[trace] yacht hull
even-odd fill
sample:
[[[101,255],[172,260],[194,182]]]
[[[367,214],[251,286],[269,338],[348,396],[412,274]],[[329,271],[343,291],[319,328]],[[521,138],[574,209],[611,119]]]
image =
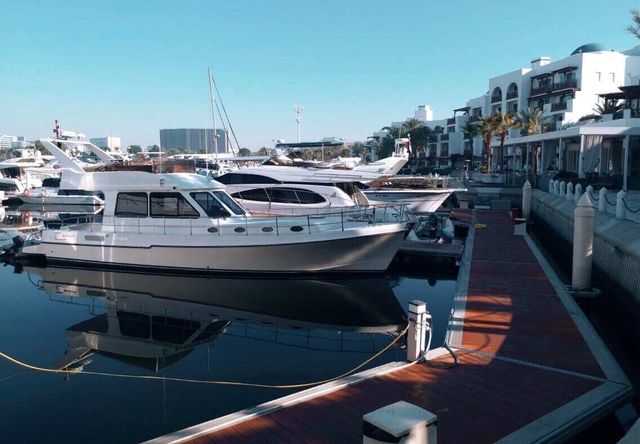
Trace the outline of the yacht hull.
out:
[[[176,237],[174,245],[158,245],[153,242],[153,236],[133,236],[93,233],[63,231],[46,233],[41,243],[24,247],[22,255],[45,257],[47,263],[75,263],[98,268],[136,270],[170,270],[187,272],[236,273],[253,274],[296,274],[369,273],[382,272],[386,270],[405,237],[407,230],[403,223],[372,234],[346,235],[342,238],[290,240],[286,242],[255,244],[237,242],[231,245],[213,245],[198,241],[201,236],[193,236],[181,240]]]
[[[452,193],[452,191],[440,191],[436,190],[430,191],[426,191],[416,190],[418,191],[402,190],[397,191],[391,190],[365,190],[365,194],[372,204],[386,204],[391,203],[406,204],[411,212],[416,213],[431,213],[436,211]]]

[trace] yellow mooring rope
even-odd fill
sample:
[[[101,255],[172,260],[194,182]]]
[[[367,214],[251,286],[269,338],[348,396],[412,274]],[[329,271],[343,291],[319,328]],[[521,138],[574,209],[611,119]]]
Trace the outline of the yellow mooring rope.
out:
[[[137,375],[114,373],[90,371],[57,369],[35,366],[19,360],[5,353],[0,352],[0,357],[20,367],[30,370],[39,372],[59,374],[78,374],[130,379],[153,380],[216,385],[241,386],[250,387],[282,389],[303,388],[314,386],[334,381],[349,376],[381,355],[388,350],[404,336],[408,330],[409,324],[405,328],[394,340],[381,350],[354,368],[342,374],[332,378],[314,382],[295,384],[276,385],[268,384],[251,383],[236,381],[227,381],[205,380],[147,375]]]

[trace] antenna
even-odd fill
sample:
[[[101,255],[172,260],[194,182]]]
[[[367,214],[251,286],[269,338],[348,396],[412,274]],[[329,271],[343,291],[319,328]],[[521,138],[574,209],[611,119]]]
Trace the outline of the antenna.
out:
[[[302,121],[303,123],[303,118],[302,116],[304,108],[300,105],[296,105],[294,108],[295,114],[296,112],[297,133],[297,142],[300,143],[300,128]]]

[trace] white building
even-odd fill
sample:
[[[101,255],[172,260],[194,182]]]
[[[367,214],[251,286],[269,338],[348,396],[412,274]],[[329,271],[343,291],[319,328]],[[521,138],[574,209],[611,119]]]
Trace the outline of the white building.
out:
[[[503,156],[493,156],[495,169],[523,170],[527,164],[538,173],[562,170],[577,174],[582,177],[588,174],[604,174],[624,176],[640,183],[640,136],[640,130],[633,129],[635,124],[640,128],[640,85],[640,68],[640,46],[623,52],[610,50],[599,44],[586,44],[578,48],[565,58],[553,61],[548,57],[534,57],[530,65],[488,79],[487,93],[468,100],[465,107],[454,110],[452,116],[443,120],[433,120],[433,112],[428,105],[420,105],[413,115],[435,131],[428,144],[426,152],[418,154],[419,166],[440,167],[452,167],[451,156],[460,155],[479,161],[485,152],[481,136],[470,139],[465,136],[465,126],[497,112],[518,113],[523,110],[538,108],[541,112],[541,134],[523,136],[520,129],[512,128],[506,138]],[[614,116],[605,115],[599,123],[593,123],[594,109],[604,99],[623,102],[626,110]],[[500,144],[495,139],[492,144],[494,152]],[[374,138],[382,137],[383,133],[374,133]]]
[[[433,121],[433,111],[429,105],[420,105],[416,111],[414,113],[414,118],[423,122]]]
[[[17,142],[18,138],[15,136],[0,134],[0,149],[11,149],[12,147],[12,143]]]
[[[105,136],[107,137],[90,138],[90,142],[100,148],[105,148],[109,151],[120,153],[121,149],[121,138],[114,136]]]

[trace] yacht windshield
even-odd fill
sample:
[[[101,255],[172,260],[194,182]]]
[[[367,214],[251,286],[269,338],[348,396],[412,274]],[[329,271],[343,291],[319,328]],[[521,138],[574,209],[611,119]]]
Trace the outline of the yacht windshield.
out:
[[[237,215],[245,215],[245,211],[233,198],[223,191],[216,191],[212,193],[215,195],[216,199],[217,198]]]
[[[210,193],[206,192],[194,192],[189,194],[205,212],[209,217],[214,218],[225,218],[230,216],[230,213],[224,208],[220,202],[213,197]]]

